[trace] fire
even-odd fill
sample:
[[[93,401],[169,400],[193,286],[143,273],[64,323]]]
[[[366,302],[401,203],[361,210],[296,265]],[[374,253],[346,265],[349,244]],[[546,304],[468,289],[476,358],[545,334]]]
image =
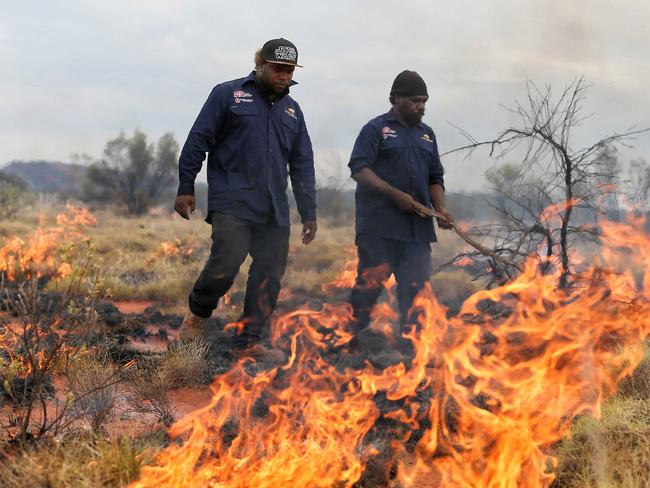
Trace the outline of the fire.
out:
[[[457,317],[449,317],[428,288],[417,297],[415,306],[420,313],[419,325],[407,336],[415,345],[415,355],[409,365],[400,363],[380,371],[367,364],[362,370],[338,369],[329,352],[349,340],[350,309],[345,306],[326,306],[319,312],[301,309],[280,317],[273,326],[272,343],[290,353],[285,365],[251,375],[248,360],[240,360],[229,373],[214,378],[212,403],[174,424],[171,434],[181,440],[161,452],[155,466],[145,467],[135,487],[354,486],[379,450],[367,436],[381,415],[374,398],[379,391],[402,406],[383,415],[411,429],[428,426],[411,454],[404,447],[409,429],[398,431],[392,441],[390,458],[402,486],[418,486],[424,473],[429,485],[448,487],[549,487],[554,478],[553,444],[568,434],[573,419],[580,414],[600,415],[601,402],[615,391],[617,383],[639,364],[650,329],[650,285],[638,275],[650,268],[650,238],[630,224],[604,223],[604,246],[594,268],[583,272],[572,291],[557,289],[560,272],[541,276],[537,260],[531,258],[518,278],[500,288],[478,292],[466,301]],[[428,403],[419,403],[414,399],[423,389],[432,392]],[[426,404],[424,415],[416,413]]]
[[[86,209],[67,204],[66,212],[56,215],[56,226],[48,226],[44,216],[41,224],[26,240],[18,237],[10,237],[0,249],[0,270],[10,281],[23,277],[28,278],[50,276],[59,279],[64,278],[72,272],[72,267],[66,260],[61,251],[63,246],[78,242],[84,237],[83,231],[85,227],[96,225],[96,218]]]
[[[175,238],[171,241],[165,241],[161,242],[159,248],[154,254],[154,258],[167,258],[171,259],[180,258],[186,259],[192,257],[195,251],[196,243]]]
[[[73,273],[73,264],[70,260],[69,250],[84,237],[85,228],[96,225],[97,219],[86,209],[67,204],[65,212],[55,216],[56,225],[50,227],[45,216],[41,216],[39,227],[25,238],[9,237],[0,249],[0,275],[11,281],[29,280],[46,277],[58,280],[68,277]],[[7,362],[11,375],[25,377],[32,373],[32,366],[40,367],[46,355],[43,350],[33,351],[34,357],[28,358],[22,347],[26,338],[32,338],[37,342],[41,333],[38,323],[11,321],[0,326],[0,346],[9,358]],[[65,337],[66,331],[59,317],[48,325],[48,333]],[[65,345],[61,345],[61,351],[71,349]],[[8,389],[8,382],[3,386]]]
[[[356,246],[346,246],[346,253],[349,255],[354,256],[347,261],[343,267],[343,269],[333,281],[324,285],[323,290],[327,292],[337,288],[352,288],[356,282],[358,263],[359,261],[356,255]],[[390,289],[395,286],[396,282],[394,275],[391,275],[384,283],[385,288]]]
[[[350,245],[345,247],[346,254],[350,257],[343,267],[342,271],[339,274],[333,281],[323,286],[323,290],[326,292],[336,288],[353,288],[357,274],[358,258],[356,255],[356,247]]]
[[[93,226],[97,224],[97,220],[93,214],[88,209],[68,204],[66,207],[66,212],[57,215],[56,218],[57,225],[63,228],[72,229],[76,229]]]

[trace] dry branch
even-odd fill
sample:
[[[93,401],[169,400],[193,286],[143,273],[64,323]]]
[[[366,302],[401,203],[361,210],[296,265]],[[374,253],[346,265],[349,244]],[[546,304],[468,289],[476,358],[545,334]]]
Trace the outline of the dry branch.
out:
[[[506,266],[514,267],[521,272],[523,272],[523,268],[518,264],[506,259],[472,239],[469,235],[455,224],[451,223],[452,228],[456,234],[471,246],[483,255],[490,257],[496,261]],[[417,203],[419,211],[433,218],[433,217],[447,222],[446,217],[432,209]]]

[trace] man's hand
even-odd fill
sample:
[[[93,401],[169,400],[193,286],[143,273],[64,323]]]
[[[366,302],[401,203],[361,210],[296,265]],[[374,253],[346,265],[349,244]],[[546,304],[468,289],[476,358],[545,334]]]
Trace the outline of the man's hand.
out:
[[[195,196],[191,195],[178,195],[175,200],[174,209],[182,218],[189,220],[190,218],[190,213],[193,213],[195,211],[196,203]]]
[[[427,208],[420,204],[410,195],[395,188],[390,195],[392,199],[401,211],[410,213],[414,213],[421,217],[430,217],[423,209]]]
[[[437,218],[438,226],[442,229],[446,229],[448,230],[453,228],[454,218],[444,207],[440,207],[435,211],[445,217],[443,218]]]
[[[317,230],[317,225],[316,221],[307,221],[303,223],[303,229],[301,235],[303,244],[307,245],[312,242],[315,237]]]

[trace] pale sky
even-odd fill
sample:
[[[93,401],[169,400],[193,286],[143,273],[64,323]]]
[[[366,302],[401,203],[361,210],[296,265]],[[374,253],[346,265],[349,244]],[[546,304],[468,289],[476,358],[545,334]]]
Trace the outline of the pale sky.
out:
[[[283,2],[182,0],[0,0],[0,165],[15,159],[40,159],[68,161],[73,152],[100,157],[105,143],[124,129],[127,133],[138,127],[153,138],[171,130],[182,145],[205,98],[215,84],[249,74],[254,51],[270,38],[285,37],[296,44],[303,69],[297,69],[292,96],[302,105],[316,154],[316,166],[323,173],[338,171],[347,179],[346,161],[359,130],[366,121],[390,109],[387,97],[395,75],[404,69],[417,70],[427,82],[430,97],[424,121],[433,127],[442,153],[466,142],[452,124],[466,129],[478,138],[490,138],[514,120],[502,107],[524,97],[527,78],[541,85],[551,83],[557,91],[581,74],[592,84],[584,113],[594,113],[577,134],[579,147],[631,126],[650,127],[650,57],[646,54],[650,45],[650,3],[646,0],[459,0],[448,2],[424,1],[287,1]],[[491,164],[485,154],[475,154],[471,159],[444,158],[448,191],[474,190],[481,187],[483,171]],[[624,158],[650,157],[650,135],[643,135],[624,154]]]

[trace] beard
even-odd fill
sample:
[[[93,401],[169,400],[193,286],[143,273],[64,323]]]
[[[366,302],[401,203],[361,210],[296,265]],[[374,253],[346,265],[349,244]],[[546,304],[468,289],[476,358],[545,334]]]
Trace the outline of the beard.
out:
[[[404,117],[406,120],[410,125],[418,125],[421,121],[423,117],[423,114],[413,112],[411,113],[410,113]]]
[[[286,91],[287,87],[286,85],[278,86],[272,83],[264,73],[260,78],[260,82],[264,91],[269,95],[276,97],[278,97]]]

